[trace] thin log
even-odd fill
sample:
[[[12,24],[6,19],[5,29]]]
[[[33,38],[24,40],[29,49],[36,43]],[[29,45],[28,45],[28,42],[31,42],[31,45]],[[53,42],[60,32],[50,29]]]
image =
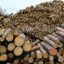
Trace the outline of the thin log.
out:
[[[34,46],[31,51],[39,50],[40,48],[40,46]]]
[[[51,35],[47,35],[47,37],[57,43],[60,43],[60,40],[57,38]]]
[[[49,63],[51,64],[54,64],[54,57],[53,56],[49,56],[49,61],[50,59]]]
[[[56,31],[56,34],[60,35],[60,36],[64,37],[64,32],[58,31]]]
[[[51,46],[47,43],[42,41],[41,44],[47,51],[48,49],[49,54],[52,55],[56,55],[57,54],[57,50]]]
[[[14,30],[13,33],[16,37],[17,36],[20,34],[20,31],[18,30]]]
[[[31,57],[34,58],[36,57],[34,56],[36,56],[34,51],[31,52]]]
[[[61,48],[63,47],[63,43],[59,43],[58,45],[60,49]]]
[[[43,45],[42,47],[39,43],[38,45],[40,46],[40,49],[42,53],[44,58],[47,59],[48,57],[48,53],[47,52],[43,47]]]
[[[36,57],[39,59],[41,59],[43,56],[41,51],[40,50],[36,50]]]
[[[37,64],[36,60],[34,63],[33,61],[33,64]]]
[[[64,58],[61,56],[59,56],[58,59],[58,61],[62,63],[64,60]]]
[[[55,33],[51,34],[55,37],[56,37],[62,42],[64,42],[64,41],[63,37],[60,36]]]
[[[33,63],[34,61],[35,60],[31,57],[29,57],[28,60],[29,63]]]
[[[28,61],[29,55],[28,53],[24,58],[24,61]]]
[[[1,36],[0,38],[0,42],[4,42],[4,37]]]
[[[38,64],[44,64],[43,61],[39,61]]]
[[[64,32],[64,29],[60,27],[56,27],[57,30],[60,31]]]
[[[61,23],[61,28],[63,28],[64,30],[64,22],[62,25]]]
[[[11,31],[11,29],[7,29],[4,33],[3,37],[5,38],[7,34]]]
[[[55,48],[58,48],[58,44],[57,44],[51,40],[46,37],[45,36],[43,40]]]
[[[37,40],[31,44],[33,45],[31,46],[34,46],[40,42],[39,38],[38,40]]]
[[[11,60],[14,56],[14,54],[13,53],[9,53],[8,56]]]

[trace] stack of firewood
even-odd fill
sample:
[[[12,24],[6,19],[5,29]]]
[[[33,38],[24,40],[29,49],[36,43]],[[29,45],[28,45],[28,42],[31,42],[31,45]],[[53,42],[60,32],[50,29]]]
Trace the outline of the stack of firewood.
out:
[[[17,30],[13,31],[10,29],[6,29],[0,28],[0,60],[1,64],[3,63],[8,64],[61,64],[59,63],[64,64],[64,37],[63,39],[64,35],[64,28],[63,30],[64,26],[63,23],[61,27],[56,27],[56,31],[53,33],[44,37],[42,41],[41,41],[38,39],[35,40],[37,41],[32,41],[28,39],[25,35],[25,33],[24,35],[21,31]]]

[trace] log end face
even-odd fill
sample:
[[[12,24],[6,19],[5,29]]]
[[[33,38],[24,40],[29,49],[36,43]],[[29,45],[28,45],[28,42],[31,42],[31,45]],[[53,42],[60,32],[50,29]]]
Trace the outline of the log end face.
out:
[[[57,54],[57,50],[55,48],[51,48],[53,49],[50,49],[49,53],[51,54],[49,55],[56,55]]]
[[[30,52],[32,50],[32,46],[31,43],[25,43],[23,47],[24,51],[26,52]]]
[[[46,60],[48,58],[48,54],[46,53],[44,53],[43,56]]]

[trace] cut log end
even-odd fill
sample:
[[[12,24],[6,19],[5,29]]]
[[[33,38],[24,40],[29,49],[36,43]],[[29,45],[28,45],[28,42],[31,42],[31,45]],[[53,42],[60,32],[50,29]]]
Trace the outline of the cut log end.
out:
[[[38,49],[36,52],[36,55],[38,59],[42,58],[42,54]]]
[[[16,30],[12,33],[16,36],[18,36],[20,33],[20,31],[18,30]]]
[[[15,48],[15,44],[13,43],[8,44],[8,47],[7,47],[9,51],[13,51]]]
[[[14,57],[13,53],[9,53],[8,56],[9,58],[13,58]]]
[[[6,47],[4,46],[0,46],[0,54],[6,53]]]
[[[50,49],[49,53],[51,54],[49,55],[56,55],[57,54],[57,50],[55,48],[51,48],[53,49]]]
[[[18,56],[22,55],[23,51],[24,50],[20,47],[16,47],[14,50],[14,54],[17,56]]]
[[[30,42],[26,42],[23,47],[24,51],[26,52],[30,52],[32,50],[32,46]]]
[[[48,54],[46,53],[44,53],[43,56],[46,60],[48,58]]]
[[[4,38],[2,37],[0,37],[0,42],[4,42]]]
[[[37,64],[44,64],[43,61],[39,61],[39,63]]]
[[[5,31],[4,29],[0,28],[0,35],[3,35]]]
[[[14,64],[19,64],[19,60],[17,59],[15,59],[14,62]]]
[[[7,56],[6,54],[2,54],[1,56],[0,54],[0,61],[6,61],[8,57]]]
[[[64,58],[61,56],[59,56],[58,59],[59,62],[63,62],[64,60]]]
[[[63,46],[62,42],[61,44],[60,42],[58,46],[60,47],[58,48],[60,48],[64,47]]]
[[[12,33],[8,33],[6,36],[6,40],[9,42],[13,40],[13,34]]]
[[[28,60],[29,63],[33,63],[33,61],[34,61],[32,57],[29,57]]]
[[[19,36],[17,37],[16,37],[14,41],[16,46],[22,46],[24,43],[25,39],[23,37]]]

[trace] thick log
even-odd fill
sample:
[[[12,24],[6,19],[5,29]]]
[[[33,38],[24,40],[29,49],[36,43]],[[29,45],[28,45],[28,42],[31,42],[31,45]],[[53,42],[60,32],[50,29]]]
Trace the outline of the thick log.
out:
[[[0,54],[6,53],[7,50],[5,46],[1,45],[0,48]]]
[[[31,41],[26,41],[23,46],[23,50],[26,52],[30,52],[32,50],[32,46],[30,42]]]
[[[13,43],[9,43],[7,48],[9,51],[13,51],[15,48],[15,44]]]
[[[1,55],[0,56],[0,61],[6,61],[8,57],[7,58],[7,54],[3,54]]]
[[[14,42],[16,46],[23,46],[23,45],[25,41],[25,39],[23,37],[19,36],[15,38]]]
[[[30,64],[28,62],[24,62],[23,64]]]
[[[14,49],[14,53],[17,57],[18,56],[22,55],[23,51],[22,47],[17,47]]]
[[[8,42],[12,41],[14,37],[12,33],[11,32],[6,35],[6,39]]]

